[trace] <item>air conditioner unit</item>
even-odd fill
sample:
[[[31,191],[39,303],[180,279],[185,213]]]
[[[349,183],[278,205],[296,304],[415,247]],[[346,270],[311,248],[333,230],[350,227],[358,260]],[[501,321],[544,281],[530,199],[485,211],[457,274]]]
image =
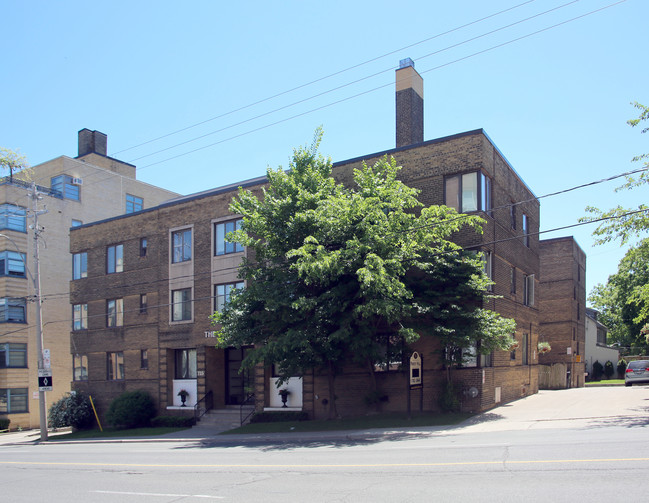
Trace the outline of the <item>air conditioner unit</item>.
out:
[[[80,178],[72,178],[71,184],[72,183],[73,185],[77,185],[79,186],[83,184],[83,180]]]

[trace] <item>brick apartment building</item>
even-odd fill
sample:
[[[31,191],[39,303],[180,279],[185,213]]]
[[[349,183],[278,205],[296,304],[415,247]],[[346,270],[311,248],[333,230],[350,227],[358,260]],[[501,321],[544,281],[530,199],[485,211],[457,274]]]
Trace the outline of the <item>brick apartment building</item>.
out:
[[[76,369],[74,387],[91,393],[102,414],[114,398],[125,390],[144,389],[152,395],[160,411],[182,409],[179,390],[189,391],[188,406],[210,395],[215,409],[240,404],[254,389],[256,410],[282,407],[271,365],[248,374],[238,373],[245,349],[215,349],[209,315],[226,301],[231,289],[244,286],[237,277],[237,266],[248,251],[224,241],[224,235],[237,226],[237,217],[227,209],[239,186],[261,193],[265,176],[179,198],[132,215],[124,215],[76,227],[70,234],[70,252],[88,262],[87,277],[71,281],[70,299],[75,309],[88,310],[87,326],[71,331],[71,350],[87,367],[87,376]],[[333,174],[339,181],[349,182],[353,168],[388,154],[403,166],[400,176],[404,182],[421,190],[420,199],[425,205],[446,204],[466,213],[479,213],[487,220],[483,235],[460,234],[458,243],[486,253],[486,269],[495,281],[494,292],[498,297],[485,306],[516,320],[516,347],[484,356],[469,358],[463,368],[453,371],[454,378],[462,387],[463,409],[479,411],[538,391],[538,358],[539,314],[534,294],[539,276],[539,202],[482,129],[423,142],[423,82],[410,61],[396,71],[397,148],[334,163]],[[422,388],[409,392],[414,409],[436,410],[445,375],[434,340],[416,342],[413,348],[423,357]],[[290,379],[288,407],[306,411],[314,419],[326,415],[327,382],[314,370]],[[336,381],[339,413],[352,414],[367,411],[363,399],[368,387],[368,371],[347,365]],[[378,385],[388,398],[382,410],[405,410],[407,396],[405,371],[376,371]],[[113,264],[115,249],[123,253],[123,263],[118,271]]]
[[[541,277],[539,288],[540,340],[549,343],[552,349],[549,353],[541,354],[539,360],[540,388],[548,389],[583,387],[585,379],[586,297],[586,255],[572,236],[540,241]]]
[[[107,156],[107,136],[101,132],[84,129],[78,132],[78,157],[61,156],[0,180],[0,416],[11,419],[11,428],[38,428],[39,424],[36,336],[36,305],[33,301],[34,288],[30,274],[35,270],[33,256],[33,208],[28,193],[33,180],[42,198],[38,203],[38,211],[47,208],[47,213],[39,215],[39,226],[43,228],[39,259],[40,266],[43,325],[43,348],[49,350],[54,390],[46,392],[47,407],[70,390],[74,355],[70,355],[70,330],[73,324],[83,326],[86,321],[86,311],[72,310],[69,299],[69,283],[73,273],[69,248],[69,229],[77,225],[158,205],[178,194],[136,180],[135,166]],[[84,263],[76,263],[75,274],[84,275]],[[81,365],[78,370],[82,376],[85,371]]]

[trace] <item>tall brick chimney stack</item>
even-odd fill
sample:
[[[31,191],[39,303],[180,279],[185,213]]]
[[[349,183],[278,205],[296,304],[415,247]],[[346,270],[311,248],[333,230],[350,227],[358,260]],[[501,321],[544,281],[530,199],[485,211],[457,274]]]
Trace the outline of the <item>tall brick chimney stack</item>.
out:
[[[409,58],[400,61],[399,69],[396,70],[396,147],[401,147],[423,142],[424,138],[423,126],[424,122],[423,109],[423,79],[414,68],[414,62]]]
[[[98,131],[90,131],[87,127],[78,132],[78,158],[88,154],[95,153],[103,156],[107,156],[107,135]]]

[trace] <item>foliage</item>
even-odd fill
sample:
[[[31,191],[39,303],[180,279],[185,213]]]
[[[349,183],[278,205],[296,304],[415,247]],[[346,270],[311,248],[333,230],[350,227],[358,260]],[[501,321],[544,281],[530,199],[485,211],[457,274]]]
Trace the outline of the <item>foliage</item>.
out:
[[[635,247],[630,248],[618,265],[618,271],[609,277],[605,285],[597,284],[589,296],[589,301],[600,313],[597,319],[609,329],[609,339],[632,352],[638,351],[643,352],[649,349],[646,337],[642,335],[642,326],[649,321],[649,238],[645,238]]]
[[[622,358],[618,361],[616,371],[617,369],[617,374],[619,379],[623,379],[624,378],[627,366],[627,363],[625,359]]]
[[[597,360],[593,363],[593,365],[591,379],[596,381],[601,380],[601,378],[603,374],[604,368],[602,364]]]
[[[603,371],[606,378],[606,379],[610,379],[613,375],[615,371],[613,363],[609,360],[605,363]]]
[[[584,217],[579,221],[591,221],[601,219],[607,219],[596,228],[593,235],[598,237],[595,242],[600,244],[619,239],[622,245],[634,237],[649,231],[649,206],[642,204],[635,209],[631,209],[620,206],[604,211],[590,205],[585,210],[593,216]],[[642,154],[633,158],[631,162],[641,162],[643,171],[638,175],[626,175],[626,183],[616,189],[616,191],[625,190],[643,186],[649,183],[649,154]],[[635,101],[632,105],[641,111],[639,117],[626,122],[634,128],[649,119],[649,108]],[[647,133],[649,127],[645,127],[640,133]]]
[[[151,427],[157,428],[159,427],[182,428],[182,427],[189,428],[193,426],[196,422],[194,416],[155,416],[151,421]]]
[[[10,419],[6,418],[0,418],[0,432],[2,432],[9,429],[10,421],[11,423]]]
[[[463,215],[445,206],[424,207],[417,199],[418,191],[398,181],[399,169],[394,159],[384,158],[371,167],[364,164],[353,172],[354,187],[346,187],[333,180],[331,162],[316,153],[321,136],[319,131],[311,148],[296,149],[289,170],[267,170],[268,186],[260,196],[241,189],[229,209],[243,217],[242,229],[227,236],[253,250],[255,259],[243,261],[239,276],[246,280],[246,288],[234,294],[222,312],[212,318],[221,327],[217,334],[220,347],[255,344],[242,363],[249,368],[258,363],[274,363],[280,371],[279,384],[312,368],[325,370],[328,377],[330,416],[335,418],[335,374],[346,357],[367,368],[375,390],[374,366],[404,360],[401,353],[422,334],[440,337],[444,346],[472,347],[482,339],[480,351],[488,352],[510,342],[513,322],[481,308],[488,284],[479,255],[466,253],[449,239],[464,227],[481,232],[481,218]]]
[[[8,172],[11,178],[17,171],[23,171],[27,174],[28,163],[25,157],[16,151],[0,147],[0,170]],[[22,175],[21,178],[25,178]]]
[[[252,416],[250,422],[255,423],[283,422],[290,421],[305,421],[309,419],[307,411],[288,411],[284,412],[274,411],[257,412]]]
[[[442,411],[447,412],[459,412],[461,403],[459,399],[459,391],[455,385],[451,381],[447,381],[443,390],[439,398],[439,405]]]
[[[537,347],[538,349],[539,354],[545,354],[550,352],[551,350],[551,346],[549,342],[539,342]]]
[[[108,423],[117,428],[132,428],[148,426],[151,420],[155,415],[155,405],[150,395],[146,392],[142,390],[137,390],[123,393],[112,401],[107,412],[106,417]]]
[[[69,393],[65,395],[51,406],[48,412],[48,422],[51,427],[58,428],[70,426],[76,429],[86,429],[92,427],[94,423],[94,415],[90,401],[88,397],[83,393],[77,390],[77,392]]]

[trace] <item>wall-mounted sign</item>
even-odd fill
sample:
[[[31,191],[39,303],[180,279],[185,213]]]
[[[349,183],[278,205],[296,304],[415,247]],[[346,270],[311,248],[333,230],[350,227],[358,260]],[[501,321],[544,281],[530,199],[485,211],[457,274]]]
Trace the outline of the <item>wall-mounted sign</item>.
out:
[[[205,331],[205,338],[216,338],[216,332],[214,331]]]
[[[410,359],[410,387],[421,386],[422,382],[422,361],[418,353],[414,352]]]

